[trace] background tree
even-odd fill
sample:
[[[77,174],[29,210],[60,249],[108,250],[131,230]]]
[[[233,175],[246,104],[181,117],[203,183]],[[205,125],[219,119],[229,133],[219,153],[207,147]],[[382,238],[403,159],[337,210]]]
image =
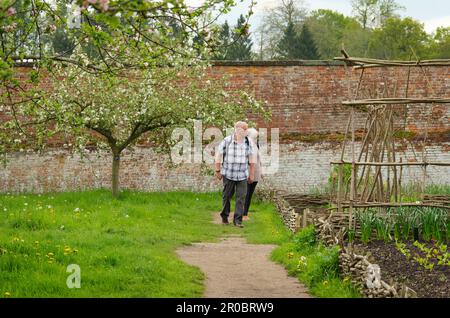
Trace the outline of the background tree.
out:
[[[213,58],[219,60],[251,60],[253,57],[252,48],[253,44],[251,39],[251,35],[248,31],[249,29],[247,21],[243,15],[240,15],[233,30],[231,30],[227,21],[220,27],[220,31],[218,39],[219,43],[213,55]]]
[[[64,56],[70,56],[74,49],[74,41],[68,37],[70,36],[64,27],[59,26],[59,27],[55,25],[53,28],[55,29],[54,33],[47,35],[49,41],[52,47],[53,51],[55,55]],[[57,7],[55,13],[60,20],[66,20],[71,18],[71,15],[69,13],[69,9],[70,1],[58,1],[56,5]]]
[[[68,1],[72,6],[68,16],[76,13],[72,11],[78,8],[78,27],[73,27],[59,12],[53,1],[9,0],[1,0],[0,5],[0,59],[11,69],[16,61],[26,58],[33,60],[43,67],[50,61],[69,61],[80,66],[85,66],[81,60],[62,58],[53,51],[50,46],[46,45],[57,29],[72,39],[74,48],[81,48],[86,52],[91,47],[94,54],[88,54],[88,63],[93,70],[108,72],[129,67],[141,66],[145,63],[152,66],[191,62],[208,56],[216,42],[216,29],[212,26],[218,15],[229,12],[230,7],[234,6],[237,0],[231,0],[219,3],[215,0],[204,0],[201,6],[195,7],[188,6],[183,0],[142,1],[138,0],[122,1],[103,0],[93,1]],[[198,44],[193,41],[195,37],[203,39]],[[251,15],[253,11],[249,11],[245,18]],[[176,31],[173,26],[179,27]],[[126,63],[121,62],[125,59]]]
[[[300,52],[301,50],[300,58],[303,59],[310,60],[319,59],[319,55],[313,38],[311,33],[308,28],[306,24],[303,24],[301,32],[298,38],[300,48],[301,48]]]
[[[357,56],[368,57],[369,53],[369,42],[372,36],[372,29],[363,29],[359,23],[355,19],[347,24],[343,34],[342,40],[342,44],[347,51],[352,53],[353,56]]]
[[[262,23],[256,28],[256,30],[253,34],[255,39],[256,47],[257,47],[256,58],[260,60],[266,60],[270,59],[267,52],[265,43],[265,39],[267,38],[268,27],[266,24]]]
[[[405,8],[400,5],[394,0],[352,0],[353,13],[358,21],[362,24],[363,29],[380,27],[386,19],[397,16],[397,11]]]
[[[252,60],[252,48],[253,44],[250,37],[249,28],[247,24],[246,20],[243,15],[239,16],[235,29],[231,37],[231,42],[227,50],[226,59],[231,60]]]
[[[384,23],[382,28],[375,29],[369,43],[369,54],[371,57],[383,59],[404,59],[409,60],[413,51],[418,57],[422,58],[426,53],[426,44],[429,39],[422,23],[416,21],[411,18],[399,19],[401,18],[389,18]]]
[[[282,37],[277,46],[278,52],[277,52],[280,59],[300,59],[303,54],[303,49],[300,42],[297,34],[295,31],[293,23],[289,23]]]
[[[66,133],[68,138],[74,138],[74,149],[82,154],[86,146],[96,141],[107,146],[114,157],[113,166],[113,195],[118,194],[118,173],[121,152],[134,143],[145,133],[154,137],[151,141],[164,143],[167,139],[167,128],[192,124],[192,119],[201,119],[207,124],[224,125],[222,114],[227,115],[230,121],[253,105],[256,112],[259,106],[253,98],[243,93],[228,94],[216,84],[209,84],[199,72],[207,68],[211,50],[217,43],[217,29],[211,26],[219,14],[225,13],[237,2],[232,0],[219,3],[215,0],[205,0],[200,7],[188,7],[184,0],[131,1],[71,1],[79,10],[79,25],[75,28],[65,19],[59,17],[52,2],[23,0],[21,11],[13,7],[19,3],[15,0],[0,1],[0,119],[0,152],[22,149],[42,150],[48,140],[57,134]],[[73,53],[69,56],[62,56],[55,53],[47,41],[59,27],[73,42]],[[24,63],[32,63],[33,69],[27,73],[28,78],[19,80],[15,68]],[[195,74],[188,70],[198,70]],[[45,84],[50,80],[50,88]]]
[[[225,91],[223,79],[206,79],[203,67],[178,68],[140,69],[123,71],[119,74],[91,73],[69,64],[55,67],[49,79],[52,89],[48,91],[42,91],[42,98],[24,104],[19,110],[20,115],[26,118],[39,118],[40,122],[33,125],[33,131],[28,131],[27,136],[39,141],[39,148],[44,149],[49,139],[56,135],[66,139],[64,143],[73,145],[71,149],[82,154],[90,147],[108,150],[112,156],[112,192],[114,197],[119,194],[119,173],[121,153],[141,141],[146,141],[155,146],[159,151],[168,152],[171,144],[170,133],[174,128],[193,128],[193,119],[202,120],[204,126],[227,127],[239,118],[245,118],[248,111],[264,114],[262,105],[246,93],[239,91],[230,94]],[[22,127],[27,125],[22,121]]]
[[[368,40],[370,34],[370,30],[363,30],[362,28],[355,18],[347,17],[338,12],[330,10],[319,9],[312,12],[306,21],[306,24],[311,32],[321,59],[331,59],[336,56],[340,56],[340,51],[343,45],[350,52],[356,56],[364,56],[367,50]]]
[[[289,25],[292,24],[294,29],[297,34],[301,33],[301,28],[307,16],[307,11],[305,1],[301,0],[284,0],[280,1],[277,1],[277,7],[266,9],[261,20],[261,24],[256,33],[257,45],[259,49],[259,55],[267,59],[273,59],[277,57],[278,53],[278,44],[280,41]]]
[[[396,0],[379,0],[378,4],[376,20],[376,25],[379,26],[383,25],[386,20],[393,17],[399,17],[398,11],[404,10],[406,8],[405,7],[397,3]]]
[[[430,36],[430,40],[428,52],[428,56],[431,58],[440,59],[450,59],[450,27],[441,27],[436,30],[433,36]]]
[[[314,59],[318,59],[319,57],[313,38],[306,25],[303,25],[300,34],[297,34],[292,23],[290,23],[286,29],[283,36],[279,42],[277,47],[279,56],[278,58],[283,59],[304,59],[308,60]]]

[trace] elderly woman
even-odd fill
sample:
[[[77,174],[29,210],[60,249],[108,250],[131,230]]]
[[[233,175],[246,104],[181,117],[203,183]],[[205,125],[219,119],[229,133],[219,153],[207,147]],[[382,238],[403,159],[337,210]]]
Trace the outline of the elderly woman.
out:
[[[262,172],[261,174],[262,167],[259,149],[258,136],[258,132],[255,128],[250,128],[246,131],[248,131],[248,138],[252,147],[255,160],[254,171],[254,176],[253,181],[247,185],[247,192],[244,207],[243,220],[246,221],[249,219],[248,214],[252,196],[255,190],[257,184],[262,178]]]

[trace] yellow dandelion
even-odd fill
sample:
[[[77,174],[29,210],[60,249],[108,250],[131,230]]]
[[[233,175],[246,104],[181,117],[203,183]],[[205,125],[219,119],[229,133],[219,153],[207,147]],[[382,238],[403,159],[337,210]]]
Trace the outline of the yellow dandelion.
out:
[[[6,292],[5,291],[4,296],[7,298],[11,297],[11,293],[10,292]]]

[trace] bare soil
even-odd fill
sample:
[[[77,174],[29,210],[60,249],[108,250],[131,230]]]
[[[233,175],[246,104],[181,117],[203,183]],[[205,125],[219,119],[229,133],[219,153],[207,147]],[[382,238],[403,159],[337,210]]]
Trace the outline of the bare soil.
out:
[[[398,251],[393,243],[387,243],[380,241],[373,241],[368,244],[368,248],[375,259],[376,263],[380,265],[382,278],[387,282],[394,282],[403,283],[417,292],[418,297],[423,298],[450,298],[450,266],[437,265],[431,270],[426,269],[411,257],[409,259],[399,251]],[[411,252],[412,255],[424,256],[422,252],[410,242],[406,242],[407,247]],[[433,247],[432,243],[424,242],[429,247]]]

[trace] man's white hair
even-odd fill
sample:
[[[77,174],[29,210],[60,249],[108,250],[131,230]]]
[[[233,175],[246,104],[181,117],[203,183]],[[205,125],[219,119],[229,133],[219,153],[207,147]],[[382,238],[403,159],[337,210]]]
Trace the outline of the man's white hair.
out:
[[[248,126],[249,125],[245,122],[243,121],[239,121],[235,123],[234,127],[235,129],[240,128],[241,128],[246,125]]]

